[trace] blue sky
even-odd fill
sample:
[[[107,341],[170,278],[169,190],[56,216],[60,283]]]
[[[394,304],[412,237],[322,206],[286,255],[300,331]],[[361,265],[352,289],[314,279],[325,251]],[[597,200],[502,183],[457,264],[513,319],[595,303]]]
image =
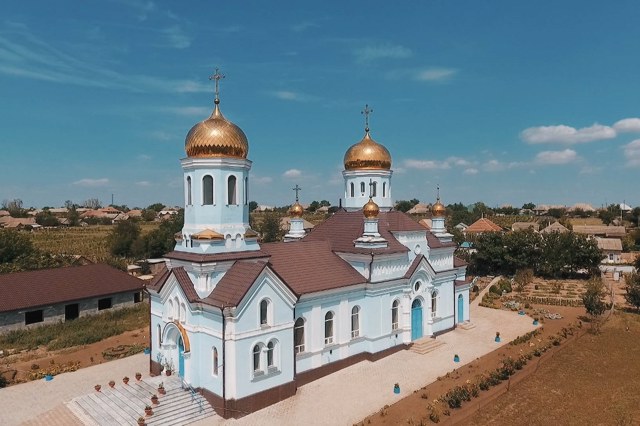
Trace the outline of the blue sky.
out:
[[[439,183],[444,203],[483,201],[492,206],[530,202],[572,205],[578,202],[640,204],[637,186],[640,176],[640,24],[640,4],[636,1],[599,2],[593,1],[340,1],[302,2],[294,1],[174,2],[154,0],[10,1],[0,3],[0,199],[21,198],[26,206],[61,206],[67,198],[77,203],[93,197],[109,204],[112,192],[116,203],[142,207],[157,201],[174,205],[180,204],[184,137],[194,124],[210,115],[214,89],[208,78],[218,66],[226,77],[221,84],[221,108],[226,117],[244,129],[250,144],[252,198],[261,204],[280,205],[292,203],[294,184],[302,186],[301,201],[327,199],[336,204],[342,193],[342,158],[348,147],[363,137],[364,120],[360,112],[367,103],[374,111],[370,118],[371,136],[391,150],[394,171],[392,189],[394,198],[433,201]]]

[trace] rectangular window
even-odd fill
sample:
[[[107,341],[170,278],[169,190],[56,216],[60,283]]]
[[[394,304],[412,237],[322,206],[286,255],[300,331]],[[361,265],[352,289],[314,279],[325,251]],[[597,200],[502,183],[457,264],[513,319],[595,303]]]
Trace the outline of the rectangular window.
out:
[[[134,294],[134,303],[140,303],[142,301],[143,297],[142,292],[137,292],[135,293]]]
[[[112,307],[112,298],[104,298],[98,300],[98,310],[102,310],[109,309]]]
[[[25,325],[27,325],[35,323],[43,322],[44,318],[43,314],[43,310],[37,310],[33,311],[25,312]]]
[[[79,316],[79,305],[80,304],[77,303],[73,304],[65,305],[65,321],[73,320],[78,318]]]

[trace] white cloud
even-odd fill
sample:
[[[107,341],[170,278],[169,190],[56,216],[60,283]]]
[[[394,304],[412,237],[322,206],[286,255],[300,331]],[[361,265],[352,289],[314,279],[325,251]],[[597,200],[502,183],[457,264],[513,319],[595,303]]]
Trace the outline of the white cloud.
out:
[[[483,164],[483,170],[484,170],[488,172],[495,172],[505,170],[506,166],[498,160],[492,159]]]
[[[355,50],[354,54],[357,61],[363,63],[383,59],[399,59],[411,57],[413,53],[409,48],[399,45],[395,45],[388,43],[375,46],[366,46]]]
[[[640,118],[629,118],[620,120],[613,125],[613,128],[618,132],[640,132]]]
[[[614,128],[595,123],[592,126],[579,129],[564,125],[532,127],[528,128],[521,132],[521,139],[530,144],[553,143],[569,144],[582,143],[615,138],[617,134]]]
[[[449,68],[428,68],[417,73],[415,78],[420,81],[437,82],[441,82],[446,81],[452,78],[457,72],[457,70]]]
[[[449,163],[445,161],[441,162],[436,161],[432,160],[422,160],[408,159],[403,162],[406,168],[425,170],[434,170],[449,169],[450,167]]]
[[[73,186],[74,185],[86,187],[101,187],[105,186],[109,184],[109,179],[107,178],[92,179],[90,178],[86,178],[73,182]]]
[[[558,165],[567,164],[576,161],[578,158],[576,151],[570,149],[566,149],[561,151],[544,151],[537,154],[535,158],[535,163],[541,165]]]
[[[274,91],[270,93],[277,98],[282,100],[297,101],[302,101],[304,97],[300,94],[292,91],[281,90],[279,91]]]
[[[152,185],[151,184],[149,181],[139,181],[135,183],[138,186],[144,187],[148,187]]]
[[[289,170],[288,170],[283,173],[283,177],[290,178],[294,178],[299,177],[303,174],[302,173],[300,170],[296,169],[291,169]]]
[[[463,173],[467,175],[475,175],[479,172],[478,169],[474,168],[466,168]]]
[[[313,28],[317,28],[320,26],[319,25],[313,22],[307,21],[292,25],[291,30],[295,32],[300,32]]]
[[[637,139],[624,146],[624,154],[627,161],[625,165],[635,167],[640,166],[640,139]]]
[[[191,38],[184,33],[182,29],[179,25],[173,25],[163,30],[163,33],[168,44],[171,47],[179,49],[189,48],[191,44]]]

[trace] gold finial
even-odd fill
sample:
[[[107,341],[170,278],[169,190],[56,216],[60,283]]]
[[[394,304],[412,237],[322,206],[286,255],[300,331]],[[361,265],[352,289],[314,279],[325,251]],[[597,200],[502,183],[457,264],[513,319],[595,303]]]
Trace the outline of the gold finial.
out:
[[[439,183],[437,186],[437,201],[440,201],[439,190]]]
[[[219,104],[219,80],[224,79],[226,75],[224,75],[219,72],[219,68],[215,67],[215,72],[211,77],[210,75],[209,80],[214,80],[215,82],[215,98],[214,102],[216,105]]]
[[[369,104],[366,104],[364,110],[360,112],[365,116],[365,132],[369,132],[369,116],[372,112],[373,114],[373,109],[370,109],[368,105]]]
[[[297,183],[294,188],[291,189],[294,190],[296,194],[296,202],[300,201],[299,200],[299,191],[300,191],[303,189],[299,187]]]

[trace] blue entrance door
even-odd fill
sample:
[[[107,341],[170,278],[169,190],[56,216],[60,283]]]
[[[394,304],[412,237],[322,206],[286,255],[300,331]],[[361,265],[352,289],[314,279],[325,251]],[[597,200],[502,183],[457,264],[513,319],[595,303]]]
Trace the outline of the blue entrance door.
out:
[[[411,315],[411,339],[414,340],[420,339],[423,335],[423,325],[422,308],[422,304],[419,299],[415,299],[412,304]]]
[[[178,374],[180,377],[184,377],[184,346],[183,341],[181,337],[179,337],[178,342],[178,353],[179,357]]]
[[[464,299],[462,295],[459,295],[458,300],[458,323],[460,323],[464,322]]]

